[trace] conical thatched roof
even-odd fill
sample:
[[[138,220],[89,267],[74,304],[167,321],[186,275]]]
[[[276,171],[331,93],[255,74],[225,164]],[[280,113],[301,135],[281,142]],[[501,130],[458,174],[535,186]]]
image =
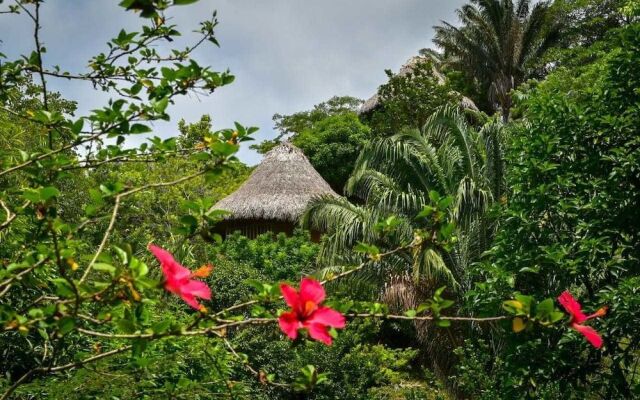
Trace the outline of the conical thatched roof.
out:
[[[415,56],[410,59],[402,66],[396,76],[402,77],[412,73],[417,64],[423,62],[427,61],[431,58],[424,56]],[[377,108],[380,104],[380,99],[377,93],[366,100],[358,111],[359,114],[368,114]],[[477,107],[473,101],[465,96],[461,96],[460,106],[465,109],[469,109],[475,111],[479,111]],[[442,73],[437,68],[433,67],[432,70],[433,75],[437,80],[439,85],[443,85],[446,83],[446,79]]]
[[[231,212],[227,219],[232,220],[273,220],[293,222],[297,222],[312,198],[321,195],[337,195],[328,184],[313,167],[300,149],[289,143],[285,142],[277,146],[267,153],[262,161],[243,185],[236,191],[214,205],[212,209],[225,210]]]

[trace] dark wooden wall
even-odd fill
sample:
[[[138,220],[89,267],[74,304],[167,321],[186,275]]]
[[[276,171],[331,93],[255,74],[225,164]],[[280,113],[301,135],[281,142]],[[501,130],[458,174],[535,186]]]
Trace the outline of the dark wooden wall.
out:
[[[284,233],[288,236],[291,236],[296,227],[295,223],[275,220],[225,220],[227,221],[222,221],[216,225],[215,232],[225,237],[235,232],[239,232],[244,236],[253,239],[260,235],[268,232],[279,233]],[[318,243],[320,239],[320,232],[311,231],[311,240]]]

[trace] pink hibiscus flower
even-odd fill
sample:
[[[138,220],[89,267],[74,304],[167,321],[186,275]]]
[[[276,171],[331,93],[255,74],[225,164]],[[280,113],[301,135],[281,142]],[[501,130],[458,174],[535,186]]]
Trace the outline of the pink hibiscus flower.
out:
[[[595,348],[600,348],[603,343],[602,337],[592,328],[582,324],[590,319],[605,316],[607,311],[607,307],[602,307],[592,314],[587,316],[582,311],[582,307],[572,295],[568,291],[564,291],[558,298],[559,302],[563,307],[571,316],[570,326],[585,337]]]
[[[177,262],[169,252],[153,244],[149,244],[148,248],[157,259],[159,260],[165,280],[164,287],[166,290],[179,296],[190,306],[195,309],[200,310],[202,306],[198,302],[196,298],[199,298],[207,300],[211,300],[211,292],[209,287],[204,282],[192,279],[194,276],[203,277],[203,273],[198,271],[194,274],[188,269]]]
[[[331,345],[332,339],[328,331],[328,327],[339,328],[344,328],[345,324],[345,318],[341,313],[328,307],[320,306],[325,298],[325,291],[322,285],[314,279],[307,278],[303,278],[301,282],[299,292],[290,286],[285,284],[281,284],[280,289],[286,303],[291,307],[291,311],[282,313],[279,318],[279,325],[281,329],[289,338],[294,340],[297,338],[299,329],[307,329],[310,337],[315,340],[323,342],[327,345]]]

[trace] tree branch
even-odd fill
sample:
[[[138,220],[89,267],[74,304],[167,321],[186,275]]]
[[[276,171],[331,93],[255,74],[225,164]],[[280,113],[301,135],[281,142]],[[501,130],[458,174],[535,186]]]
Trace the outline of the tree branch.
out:
[[[202,175],[207,171],[203,170],[187,176],[174,180],[174,181],[149,184],[123,192],[117,195],[116,195],[114,208],[112,212],[108,227],[105,232],[98,248],[92,259],[83,274],[79,282],[80,285],[85,281],[92,269],[95,263],[104,249],[109,238],[114,228],[122,198],[139,192],[147,189],[170,186],[176,185]]]
[[[12,213],[11,211],[2,200],[0,200],[0,204],[3,208],[7,215],[5,222],[3,222],[0,226],[0,231],[4,230],[5,229],[17,218],[17,214],[16,213]],[[26,201],[21,207],[23,209],[27,207],[31,202],[30,201]]]

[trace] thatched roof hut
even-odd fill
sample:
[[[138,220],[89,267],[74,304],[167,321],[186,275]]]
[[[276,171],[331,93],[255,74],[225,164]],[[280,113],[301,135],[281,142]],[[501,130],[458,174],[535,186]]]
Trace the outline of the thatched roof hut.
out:
[[[231,213],[217,227],[218,232],[224,235],[238,231],[249,237],[254,237],[266,231],[292,233],[302,214],[312,198],[322,195],[331,195],[338,196],[329,185],[313,167],[300,149],[285,141],[269,151],[244,184],[237,190],[214,205],[212,209],[225,210]]]
[[[426,56],[415,56],[410,59],[402,66],[397,74],[397,76],[403,77],[413,72],[415,66],[419,63],[428,61],[431,59]],[[376,93],[364,102],[360,109],[358,110],[358,114],[363,115],[370,113],[380,106],[380,99],[378,94]],[[473,101],[467,97],[461,95],[460,107],[475,111],[479,111],[477,107]],[[445,76],[434,66],[432,69],[432,74],[437,80],[439,85],[443,85],[447,82]]]

